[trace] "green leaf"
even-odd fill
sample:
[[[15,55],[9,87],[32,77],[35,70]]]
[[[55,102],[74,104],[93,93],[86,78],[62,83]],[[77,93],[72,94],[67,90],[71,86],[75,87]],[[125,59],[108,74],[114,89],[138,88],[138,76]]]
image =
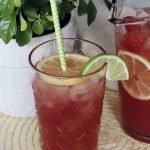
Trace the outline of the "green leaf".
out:
[[[85,0],[80,0],[79,3],[78,10],[78,14],[79,16],[83,15],[87,13],[87,6],[88,6]]]
[[[38,18],[33,18],[28,16],[27,19],[29,22],[33,22]]]
[[[43,25],[42,25],[40,20],[36,20],[33,24],[32,28],[34,33],[38,35],[41,35],[44,31]]]
[[[89,26],[95,19],[97,14],[97,10],[93,2],[91,1],[93,0],[89,0],[88,7],[88,11],[87,16],[88,22],[87,20],[88,24]]]
[[[31,5],[32,4],[26,3],[23,7],[23,14],[29,18],[32,18],[33,20],[38,18],[37,10],[38,12],[38,10]]]
[[[112,4],[111,3],[109,0],[103,0],[108,9],[109,11],[110,9]]]
[[[47,18],[43,18],[41,23],[42,23],[44,29],[47,30],[51,30],[55,27],[54,26],[53,22],[49,21]]]
[[[62,21],[65,16],[66,11],[65,10],[62,3],[58,3],[57,5],[59,16],[59,17]]]
[[[23,17],[21,11],[20,12],[20,19],[21,29],[19,30],[24,31],[27,29],[27,23]]]
[[[48,15],[44,17],[50,21],[53,21],[53,16],[52,15]]]
[[[51,10],[51,6],[50,8],[49,2],[47,5],[47,3],[43,5],[40,10],[40,14],[47,15],[47,14],[52,15]]]
[[[2,19],[0,22],[0,35],[3,40],[6,44],[9,43],[9,42],[13,37],[16,33],[16,19],[15,15],[12,15],[9,19],[7,18]]]
[[[49,2],[49,0],[26,0],[30,2],[28,3],[32,3],[33,5],[34,6],[39,7],[44,6],[42,5]]]
[[[22,3],[21,0],[14,0],[14,3],[15,7],[19,7],[20,8]]]
[[[12,14],[14,9],[14,1],[12,0],[0,0],[0,8],[1,16],[7,18],[11,17]]]
[[[74,4],[70,1],[70,2],[67,0],[63,0],[62,3],[64,9],[66,13],[70,13],[73,9],[74,8],[75,8]]]
[[[16,42],[17,42],[19,46],[23,46],[30,42],[30,41],[32,37],[32,32],[30,24],[28,24],[28,26],[26,30],[24,31],[20,31],[20,29],[17,30],[16,36],[15,39],[16,37]]]

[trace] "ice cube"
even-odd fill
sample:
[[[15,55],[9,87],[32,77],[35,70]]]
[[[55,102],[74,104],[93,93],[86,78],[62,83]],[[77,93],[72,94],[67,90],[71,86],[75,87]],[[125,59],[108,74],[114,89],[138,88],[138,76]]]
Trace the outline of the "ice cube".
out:
[[[122,19],[129,16],[136,17],[136,10],[130,7],[126,6],[122,9],[122,10],[119,17],[120,18]]]
[[[58,87],[56,86],[46,87],[47,86],[43,87],[43,92],[40,96],[40,101],[41,99],[40,103],[41,105],[45,105],[47,107],[51,108],[55,105],[57,104],[64,105],[68,102],[68,101],[67,97],[69,88],[67,87]]]
[[[88,84],[87,83],[83,83],[85,84],[76,85],[70,89],[70,99],[73,101],[81,101],[81,98],[84,97],[85,94],[86,96],[89,91],[89,89],[90,89]]]
[[[137,15],[143,12],[144,12],[144,10],[140,8],[136,9],[136,11]]]
[[[149,16],[148,13],[144,12],[142,12],[138,14],[137,17],[138,18],[148,17]]]

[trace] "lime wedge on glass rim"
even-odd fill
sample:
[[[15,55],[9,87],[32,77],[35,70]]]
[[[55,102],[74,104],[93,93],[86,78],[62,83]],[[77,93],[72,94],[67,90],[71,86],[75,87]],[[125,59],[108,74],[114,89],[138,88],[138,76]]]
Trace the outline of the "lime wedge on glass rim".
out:
[[[117,56],[109,54],[99,54],[95,56],[90,58],[85,64],[81,71],[81,74],[84,75],[89,74],[99,69],[106,63],[107,63],[106,75],[106,79],[111,80],[125,80],[129,79],[129,74],[128,69],[125,63],[122,59]]]

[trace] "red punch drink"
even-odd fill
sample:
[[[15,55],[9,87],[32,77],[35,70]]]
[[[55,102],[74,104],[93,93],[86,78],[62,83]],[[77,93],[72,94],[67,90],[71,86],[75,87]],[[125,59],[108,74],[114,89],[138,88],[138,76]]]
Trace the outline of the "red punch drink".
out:
[[[100,124],[100,119],[102,111],[103,101],[105,86],[105,80],[104,73],[100,77],[98,71],[89,75],[81,76],[80,71],[84,64],[89,58],[89,57],[80,54],[66,53],[66,59],[68,70],[65,72],[60,69],[60,63],[58,55],[52,55],[51,52],[42,52],[43,46],[50,45],[55,48],[53,44],[57,41],[50,41],[40,45],[31,52],[30,58],[30,62],[32,66],[36,69],[36,74],[33,83],[33,87],[35,96],[35,100],[40,130],[41,139],[41,143],[43,150],[98,150],[98,139]],[[70,49],[75,47],[70,45],[70,43],[74,41],[69,39]],[[80,40],[76,40],[75,44],[77,44]],[[84,44],[84,40],[79,42]]]
[[[41,80],[38,75],[37,75],[34,81],[33,86],[35,94],[36,100],[36,107],[40,125],[40,130],[42,141],[43,150],[75,150],[79,149],[86,150],[97,150],[97,143],[99,131],[100,120],[100,116],[102,109],[102,102],[104,94],[104,78],[100,79],[97,83],[91,80],[77,85],[67,86],[61,86],[51,85]]]
[[[118,55],[125,61],[127,65],[129,70],[130,78],[128,81],[121,81],[119,84],[119,89],[121,101],[121,109],[122,123],[123,127],[127,133],[136,139],[150,144],[150,21],[145,18],[149,18],[150,10],[146,9],[132,9],[133,16],[124,16],[124,22],[115,25],[116,41],[116,46]],[[124,11],[125,13],[125,8]]]

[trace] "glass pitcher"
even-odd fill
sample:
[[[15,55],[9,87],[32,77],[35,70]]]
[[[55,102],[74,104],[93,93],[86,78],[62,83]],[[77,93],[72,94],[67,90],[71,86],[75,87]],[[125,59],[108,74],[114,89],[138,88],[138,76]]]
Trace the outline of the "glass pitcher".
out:
[[[129,80],[123,81],[119,81],[118,86],[119,84],[119,92],[121,103],[121,123],[124,130],[132,137],[138,140],[143,142],[150,143],[150,0],[112,0],[112,6],[110,10],[109,20],[114,24],[115,28],[116,51],[117,55],[121,57],[127,64],[130,76]]]

